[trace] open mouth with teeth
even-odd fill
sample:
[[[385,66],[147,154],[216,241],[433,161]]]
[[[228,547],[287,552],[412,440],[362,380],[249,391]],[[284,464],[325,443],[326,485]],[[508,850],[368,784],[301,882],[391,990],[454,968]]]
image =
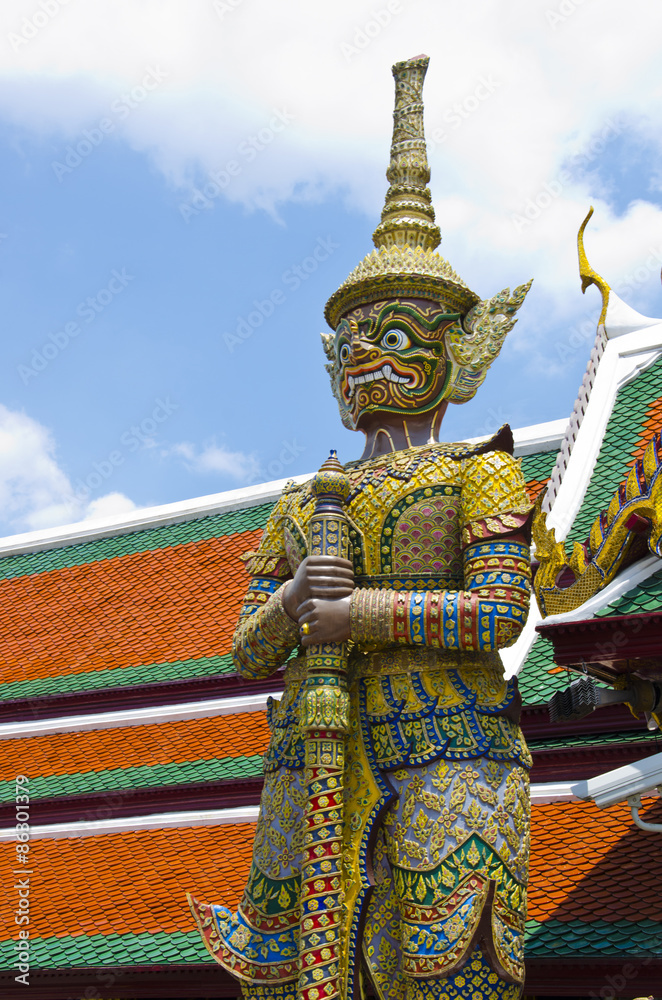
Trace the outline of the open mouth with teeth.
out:
[[[333,392],[339,403],[343,423],[352,430],[361,429],[378,413],[425,413],[441,404],[451,372],[443,342],[444,329],[455,319],[454,315],[442,313],[433,301],[404,299],[368,302],[341,319],[333,342],[328,344],[327,354],[330,364],[326,367],[332,377]]]
[[[403,375],[394,370],[391,364],[387,363],[376,369],[368,371],[355,369],[355,375],[349,372],[345,373],[344,395],[348,400],[352,398],[357,386],[382,380],[412,388],[417,381],[414,375]]]

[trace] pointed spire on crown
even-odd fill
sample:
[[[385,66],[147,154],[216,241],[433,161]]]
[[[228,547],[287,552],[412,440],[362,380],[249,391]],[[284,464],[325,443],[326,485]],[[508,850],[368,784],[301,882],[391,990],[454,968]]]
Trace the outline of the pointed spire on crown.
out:
[[[430,179],[424,128],[423,85],[429,62],[429,56],[421,55],[398,63],[392,67],[395,84],[395,101],[393,133],[389,166],[386,173],[390,186],[387,192],[380,222],[373,235],[373,242],[377,248],[404,247],[420,247],[424,250],[434,250],[441,241],[439,228],[435,224],[435,214],[431,202],[431,193],[427,185]]]
[[[464,316],[479,300],[441,255],[435,251],[441,240],[427,184],[430,178],[424,133],[422,89],[429,59],[423,55],[395,64],[392,69],[396,87],[393,135],[387,177],[389,185],[380,222],[373,235],[374,249],[364,258],[326,303],[325,315],[330,327],[335,330],[342,316],[360,305],[399,297],[432,299],[447,313]]]

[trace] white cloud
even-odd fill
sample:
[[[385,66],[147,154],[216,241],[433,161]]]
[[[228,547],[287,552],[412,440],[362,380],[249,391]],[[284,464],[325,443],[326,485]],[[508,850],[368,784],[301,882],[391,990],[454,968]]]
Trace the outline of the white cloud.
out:
[[[399,0],[389,23],[374,21],[385,2],[338,0],[331,7],[302,0],[191,0],[186,5],[177,0],[50,0],[62,8],[28,40],[38,3],[23,0],[0,9],[0,36],[7,40],[0,80],[0,116],[54,138],[55,159],[106,116],[113,120],[113,135],[150,156],[186,204],[193,186],[203,186],[210,173],[227,180],[224,197],[273,211],[280,200],[320,198],[334,190],[376,220],[383,199],[393,98],[390,64],[424,49],[432,56],[424,94],[433,191],[444,241],[441,250],[470,285],[484,297],[535,276],[524,343],[523,322],[511,336],[536,359],[537,344],[544,355],[552,323],[567,325],[576,317],[578,280],[574,239],[590,203],[597,209],[585,239],[592,264],[615,284],[641,265],[662,231],[662,212],[641,193],[624,214],[616,214],[594,171],[625,125],[652,143],[662,143],[662,79],[659,70],[662,5],[633,0],[624,8],[621,0],[474,0],[469,4],[454,0]],[[210,445],[186,457],[191,469],[251,479],[255,458]],[[653,274],[649,285],[642,280],[623,296],[639,309],[656,311],[652,296],[660,290]],[[589,174],[561,181],[562,171],[573,157],[582,157]],[[651,166],[651,192],[660,180]],[[239,166],[233,175],[226,169],[231,160]],[[371,249],[367,222],[365,250]]]
[[[121,493],[115,492],[88,501],[77,497],[69,479],[59,466],[55,456],[56,446],[50,431],[34,419],[21,412],[11,411],[0,403],[0,508],[3,512],[3,529],[8,533],[45,528],[126,512],[135,509],[135,504]]]
[[[202,183],[208,172],[221,173],[233,159],[240,169],[223,190],[226,197],[271,210],[279,200],[321,197],[332,189],[345,191],[350,202],[376,216],[383,196],[392,104],[391,63],[426,47],[432,59],[425,91],[427,133],[436,137],[430,156],[440,224],[450,246],[477,248],[489,268],[497,254],[512,271],[547,253],[541,280],[558,293],[564,289],[548,249],[570,243],[589,200],[588,179],[565,187],[551,209],[536,225],[517,233],[511,218],[554,182],[570,156],[584,154],[611,123],[632,121],[654,141],[660,141],[662,78],[658,72],[662,6],[634,0],[624,9],[620,0],[602,0],[598,1],[512,0],[507,6],[490,0],[439,4],[432,0],[399,0],[380,26],[373,15],[387,4],[339,0],[331,7],[302,0],[234,0],[233,4],[206,0],[141,0],[49,1],[60,9],[35,32],[35,0],[21,0],[0,10],[0,35],[7,43],[0,84],[0,114],[40,133],[58,133],[63,151],[106,117],[112,118],[115,135],[150,155],[173,184]],[[625,257],[634,253],[638,234],[606,213],[600,225],[608,243],[617,229]],[[142,85],[148,73],[160,76],[151,91]],[[273,116],[276,112],[295,118],[290,125]]]
[[[122,493],[118,492],[112,492],[92,500],[86,505],[84,520],[94,520],[101,519],[130,512],[137,509],[135,503]]]
[[[4,112],[40,128],[59,127],[72,136],[138,85],[150,68],[157,67],[166,78],[117,125],[133,145],[154,151],[164,169],[180,176],[195,165],[217,170],[236,150],[236,144],[268,121],[273,108],[284,108],[296,116],[295,124],[275,138],[267,154],[247,164],[237,187],[248,197],[274,173],[273,192],[287,193],[298,182],[348,183],[373,211],[381,193],[360,180],[369,159],[371,180],[384,172],[392,101],[391,63],[426,46],[432,58],[426,91],[428,133],[440,126],[448,138],[435,149],[450,176],[464,177],[463,187],[479,185],[505,207],[552,177],[563,157],[580,149],[616,110],[658,119],[661,83],[657,68],[662,9],[646,0],[633,0],[625,12],[620,0],[600,0],[600,17],[595,16],[596,0],[582,5],[554,29],[547,19],[554,0],[511,0],[507,11],[492,0],[438,4],[431,0],[400,0],[401,14],[394,15],[364,50],[348,59],[341,46],[353,40],[380,4],[338,0],[332,8],[299,0],[246,0],[219,17],[211,0],[195,0],[183,6],[179,0],[71,0],[32,39],[5,54],[2,76],[15,85],[2,101]],[[39,8],[31,0],[6,5],[0,15],[0,35],[19,35],[22,22]],[[491,81],[492,92],[474,108],[471,101],[482,81]],[[639,25],[635,41],[624,34],[630,25]]]
[[[260,474],[260,464],[258,459],[255,455],[229,450],[213,441],[206,444],[200,449],[188,442],[183,442],[175,445],[163,455],[173,455],[181,459],[189,472],[200,474],[215,474],[229,477],[240,482],[253,481]]]

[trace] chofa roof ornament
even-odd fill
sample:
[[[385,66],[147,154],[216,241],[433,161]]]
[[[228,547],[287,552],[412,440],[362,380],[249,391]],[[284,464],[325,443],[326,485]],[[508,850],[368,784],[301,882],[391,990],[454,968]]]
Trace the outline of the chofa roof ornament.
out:
[[[588,261],[584,246],[584,231],[594,212],[593,206],[591,206],[579,229],[577,238],[579,265],[582,293],[592,284],[597,285],[602,297],[602,308],[598,324],[604,324],[606,317],[610,292],[610,287],[603,277],[595,271]]]
[[[452,372],[445,397],[451,402],[460,403],[472,398],[502,346],[505,337],[516,321],[514,315],[522,303],[531,283],[516,288],[512,294],[506,289],[489,300],[481,301],[436,250],[441,241],[428,185],[430,177],[424,132],[422,89],[430,58],[421,55],[395,64],[392,69],[395,80],[395,109],[390,161],[386,174],[389,184],[380,223],[373,233],[374,250],[366,256],[328,300],[324,314],[329,325],[335,331],[341,318],[357,306],[400,297],[433,300],[455,322],[446,330],[445,341]],[[333,379],[335,362],[332,336],[322,334],[329,363],[327,367]]]

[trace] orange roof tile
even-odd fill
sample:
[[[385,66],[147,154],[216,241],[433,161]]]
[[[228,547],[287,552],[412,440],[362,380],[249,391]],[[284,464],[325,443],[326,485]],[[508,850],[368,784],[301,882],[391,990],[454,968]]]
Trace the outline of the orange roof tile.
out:
[[[566,802],[534,807],[532,811],[532,848],[529,897],[529,917],[538,920],[550,919],[591,921],[600,919],[611,922],[621,919],[636,921],[646,918],[662,922],[662,901],[658,889],[658,874],[662,867],[662,838],[641,831],[634,824],[627,803],[601,810],[592,803]],[[644,803],[654,803],[642,817],[659,823],[662,812],[659,800],[644,799]]]
[[[530,500],[535,501],[540,493],[547,486],[550,477],[541,480],[533,479],[526,481],[525,486]]]
[[[147,831],[63,840],[32,840],[31,863],[35,872],[31,932],[36,936],[94,933],[189,932],[193,927],[184,896],[188,890],[203,900],[236,907],[249,871],[254,824]],[[599,811],[592,803],[568,802],[533,807],[529,917],[534,920],[584,921],[662,920],[662,900],[657,889],[657,875],[662,865],[662,839],[635,828],[626,804]],[[0,862],[6,871],[14,869],[14,843],[0,844]],[[645,818],[659,822],[662,811],[659,800],[646,800]],[[6,896],[2,904],[8,911],[0,917],[0,924],[11,932],[10,901]]]
[[[98,670],[127,665],[181,660],[227,653],[249,577],[239,556],[257,544],[262,532],[257,530],[94,562],[30,576],[17,577],[0,582],[0,633],[3,637],[0,655],[4,667],[3,680],[17,681]]]
[[[638,458],[642,458],[653,436],[659,431],[662,424],[662,395],[650,402],[648,407],[642,424],[640,433],[632,454],[632,459],[627,464],[627,466],[633,466]]]
[[[248,875],[255,828],[253,824],[148,831],[74,839],[46,839],[33,841],[30,857],[32,869],[30,931],[32,937],[121,933],[191,932],[195,926],[186,901],[186,892],[190,891],[200,899],[236,907]],[[4,930],[3,940],[16,934],[11,911],[15,905],[14,899],[5,892],[0,908],[0,925]],[[0,844],[0,862],[5,872],[14,868],[15,844]]]
[[[67,733],[3,741],[0,765],[0,780],[11,780],[26,767],[26,754],[29,761],[30,778],[103,770],[109,768],[178,763],[188,761],[264,753],[268,744],[269,732],[264,711],[245,713],[130,727]]]

